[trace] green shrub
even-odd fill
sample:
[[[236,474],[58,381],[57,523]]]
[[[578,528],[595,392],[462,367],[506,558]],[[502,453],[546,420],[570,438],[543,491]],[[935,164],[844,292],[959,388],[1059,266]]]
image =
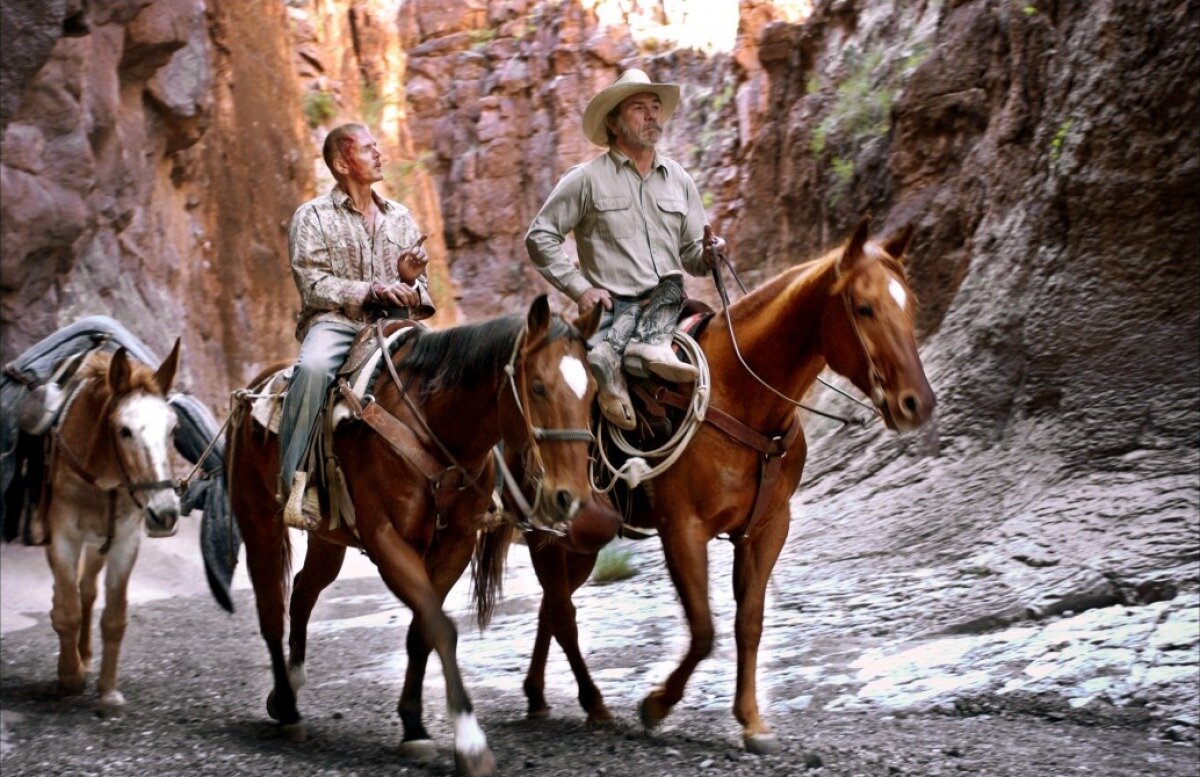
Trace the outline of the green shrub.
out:
[[[603,548],[599,553],[591,577],[591,581],[596,584],[603,584],[628,579],[636,574],[636,570],[631,562],[632,552],[627,549],[614,547],[610,545]]]
[[[332,94],[324,91],[310,91],[303,97],[302,111],[310,127],[315,128],[334,118],[337,113],[335,102]]]

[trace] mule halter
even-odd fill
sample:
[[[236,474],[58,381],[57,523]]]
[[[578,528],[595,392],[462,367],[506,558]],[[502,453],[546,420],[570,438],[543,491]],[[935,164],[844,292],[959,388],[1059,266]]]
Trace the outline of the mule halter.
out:
[[[143,491],[156,491],[176,488],[175,480],[168,479],[149,481],[134,481],[130,476],[119,445],[113,444],[114,453],[121,480],[120,485],[110,488],[105,488],[99,485],[99,478],[92,474],[63,440],[60,427],[53,432],[56,447],[65,454],[65,460],[71,470],[89,485],[101,491],[114,492],[122,488],[127,492],[134,503],[139,509],[145,509],[145,504],[137,498],[137,493]],[[61,417],[65,419],[70,405],[89,379],[82,379],[64,409]],[[107,418],[109,406],[112,401],[111,396],[100,413],[100,418]],[[93,449],[95,445],[94,441],[89,450]]]
[[[542,441],[591,443],[595,437],[588,428],[573,428],[551,429],[534,425],[527,409],[528,401],[522,401],[522,388],[527,388],[527,379],[522,381],[519,388],[516,378],[518,358],[528,338],[528,327],[524,326],[515,341],[513,350],[504,369],[506,379],[499,389],[497,397],[498,402],[507,385],[511,390],[514,401],[521,414],[526,431],[527,442],[520,452],[533,462],[526,466],[525,482],[534,486],[533,505],[529,503],[512,473],[504,461],[503,453],[494,449],[494,457],[510,495],[524,517],[518,526],[526,531],[532,528],[531,519],[541,511],[544,495],[544,484],[545,468],[538,443]],[[562,536],[565,531],[546,529]],[[528,377],[522,360],[523,377]]]

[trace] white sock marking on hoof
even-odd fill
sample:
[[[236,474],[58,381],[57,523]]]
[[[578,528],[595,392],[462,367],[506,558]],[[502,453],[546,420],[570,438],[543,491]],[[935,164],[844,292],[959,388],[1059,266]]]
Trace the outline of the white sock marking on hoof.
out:
[[[487,740],[472,711],[459,714],[455,722],[455,750],[464,754],[473,755],[487,749]]]
[[[304,662],[289,665],[288,672],[289,683],[294,693],[298,693],[303,688],[307,681],[307,674]]]
[[[568,385],[581,400],[584,396],[587,388],[587,373],[581,361],[573,356],[565,356],[560,363],[560,369]]]

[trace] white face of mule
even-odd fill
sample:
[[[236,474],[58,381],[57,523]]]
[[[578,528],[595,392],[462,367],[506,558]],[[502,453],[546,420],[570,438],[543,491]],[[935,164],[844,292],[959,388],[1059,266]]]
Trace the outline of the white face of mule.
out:
[[[113,416],[113,428],[114,438],[121,451],[130,478],[136,481],[163,480],[169,476],[168,450],[177,420],[175,413],[162,397],[141,392],[136,392],[122,400]]]
[[[113,435],[128,477],[134,483],[154,483],[171,480],[168,451],[177,421],[175,413],[161,396],[136,392],[121,400],[113,416]],[[145,507],[144,514],[147,533],[152,537],[171,536],[176,532],[180,506],[179,497],[173,487],[138,490],[137,497]]]

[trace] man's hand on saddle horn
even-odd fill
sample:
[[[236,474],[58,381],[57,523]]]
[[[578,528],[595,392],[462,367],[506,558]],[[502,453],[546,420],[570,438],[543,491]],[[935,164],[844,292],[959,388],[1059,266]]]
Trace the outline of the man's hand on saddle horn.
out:
[[[403,251],[397,259],[397,273],[406,284],[412,284],[424,272],[429,261],[429,257],[423,245],[428,236],[423,234],[413,246]]]

